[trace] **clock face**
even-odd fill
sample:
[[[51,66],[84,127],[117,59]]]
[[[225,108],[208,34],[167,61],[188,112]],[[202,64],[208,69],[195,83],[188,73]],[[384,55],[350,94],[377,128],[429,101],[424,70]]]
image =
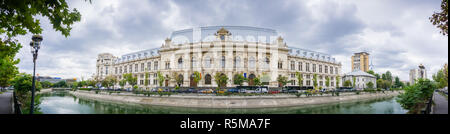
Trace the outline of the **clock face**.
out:
[[[222,35],[220,36],[221,40],[224,40],[226,38],[224,37],[226,36]]]

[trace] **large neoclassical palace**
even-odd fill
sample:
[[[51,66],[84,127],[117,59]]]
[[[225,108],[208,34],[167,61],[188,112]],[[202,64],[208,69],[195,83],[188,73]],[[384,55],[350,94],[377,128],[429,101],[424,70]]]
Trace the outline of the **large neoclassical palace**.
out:
[[[229,80],[227,87],[238,86],[233,84],[233,76],[239,73],[250,80],[243,85],[248,86],[253,85],[252,79],[260,77],[262,82],[269,87],[278,87],[277,77],[281,76],[285,76],[293,81],[287,85],[298,85],[299,83],[295,76],[296,72],[301,72],[304,80],[303,86],[313,86],[313,75],[317,73],[318,85],[325,87],[326,78],[330,78],[330,87],[336,87],[336,77],[338,77],[341,70],[341,64],[328,54],[298,48],[288,47],[284,40],[276,31],[271,29],[242,26],[210,26],[182,30],[173,32],[170,38],[166,39],[163,45],[159,48],[144,50],[116,57],[109,53],[103,53],[98,56],[94,77],[102,79],[109,75],[115,76],[121,81],[123,73],[131,73],[138,78],[138,86],[145,89],[158,87],[157,72],[159,71],[166,77],[171,77],[175,74],[183,78],[182,87],[218,87],[214,80],[214,74],[220,73],[228,76]],[[197,84],[193,82],[192,74],[197,71],[201,73],[201,80]],[[172,79],[163,82],[165,86],[172,87],[176,86],[176,81]],[[146,73],[151,75],[146,79],[144,78]],[[149,81],[145,87],[145,79]]]

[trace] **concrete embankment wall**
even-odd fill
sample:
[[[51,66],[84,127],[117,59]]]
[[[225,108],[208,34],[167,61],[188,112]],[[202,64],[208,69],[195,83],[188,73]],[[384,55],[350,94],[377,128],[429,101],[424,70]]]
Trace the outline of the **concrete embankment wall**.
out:
[[[341,102],[354,101],[367,100],[391,97],[397,96],[399,92],[371,93],[363,93],[359,95],[354,94],[350,94],[338,96],[325,96],[303,97],[305,96],[299,98],[290,96],[282,97],[279,96],[275,97],[269,97],[265,96],[261,97],[255,96],[251,97],[229,96],[202,96],[198,97],[188,96],[155,97],[134,96],[126,95],[118,95],[96,94],[92,92],[80,91],[70,91],[70,95],[71,94],[77,97],[98,100],[126,103],[150,105],[165,106],[182,107],[205,108],[261,108],[282,107],[297,106],[319,104],[336,103]]]

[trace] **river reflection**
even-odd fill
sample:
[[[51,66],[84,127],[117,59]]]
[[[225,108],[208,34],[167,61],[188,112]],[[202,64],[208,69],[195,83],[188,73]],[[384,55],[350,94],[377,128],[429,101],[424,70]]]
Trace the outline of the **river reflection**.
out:
[[[162,106],[153,106],[134,104],[117,103],[93,100],[78,98],[65,92],[58,91],[45,94],[42,94],[40,107],[42,112],[45,114],[404,114],[408,111],[404,109],[395,101],[395,98],[389,98],[367,101],[341,103],[295,107],[273,108],[236,109],[219,109],[197,108],[164,107]]]

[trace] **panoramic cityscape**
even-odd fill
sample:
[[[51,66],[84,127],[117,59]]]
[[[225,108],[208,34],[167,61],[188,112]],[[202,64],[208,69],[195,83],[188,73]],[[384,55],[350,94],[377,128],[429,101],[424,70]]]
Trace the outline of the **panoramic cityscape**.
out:
[[[25,1],[2,0],[0,4],[0,104],[0,114],[448,114],[448,0],[410,1],[350,1],[331,0],[320,1],[298,0],[274,1],[270,0],[184,1],[114,1],[105,0],[91,1],[64,1],[54,2],[45,0]]]

